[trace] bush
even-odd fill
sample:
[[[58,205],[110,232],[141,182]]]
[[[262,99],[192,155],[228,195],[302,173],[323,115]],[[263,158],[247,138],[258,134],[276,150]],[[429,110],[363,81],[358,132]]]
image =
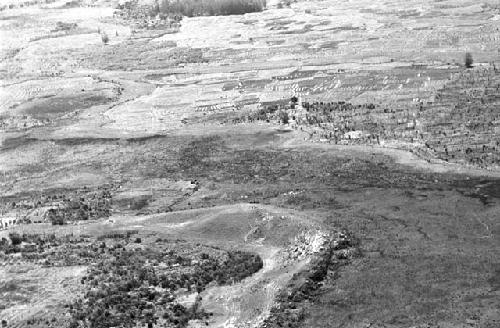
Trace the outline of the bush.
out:
[[[104,45],[105,43],[105,45],[109,42],[109,38],[108,35],[104,32],[102,32],[101,35],[101,39]]]
[[[51,218],[51,224],[54,225],[64,225],[65,221],[64,223],[64,218],[61,216],[55,216]]]
[[[11,241],[12,245],[17,245],[21,244],[23,240],[21,236],[17,233],[12,232],[14,233],[9,233],[9,237]]]
[[[189,17],[198,16],[230,15],[238,15],[253,12],[260,12],[266,7],[266,0],[162,0],[160,7],[160,12],[167,14],[181,14]]]
[[[473,60],[472,54],[469,52],[468,51],[465,55],[465,64],[466,68],[472,68]]]
[[[287,112],[285,111],[281,111],[279,115],[280,119],[280,121],[284,124],[288,124],[289,122],[289,116]]]

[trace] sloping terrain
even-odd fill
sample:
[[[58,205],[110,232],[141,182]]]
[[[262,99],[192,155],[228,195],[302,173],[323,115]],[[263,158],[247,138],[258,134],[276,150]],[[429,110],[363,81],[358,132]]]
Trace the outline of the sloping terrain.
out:
[[[241,15],[171,18],[126,12],[123,1],[7,1],[0,4],[0,319],[6,327],[414,327],[497,327],[500,323],[500,263],[499,78],[500,6],[492,0],[406,1],[270,1],[264,11]],[[464,67],[465,53],[473,54],[473,67]]]

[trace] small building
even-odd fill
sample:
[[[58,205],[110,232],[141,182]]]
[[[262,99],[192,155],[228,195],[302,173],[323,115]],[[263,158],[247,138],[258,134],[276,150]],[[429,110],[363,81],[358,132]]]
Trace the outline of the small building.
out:
[[[15,225],[17,223],[17,219],[14,217],[1,217],[0,220],[0,229],[6,229],[11,226]]]
[[[343,137],[346,139],[359,139],[367,136],[369,135],[360,130],[356,130],[354,131],[350,131],[345,133]]]

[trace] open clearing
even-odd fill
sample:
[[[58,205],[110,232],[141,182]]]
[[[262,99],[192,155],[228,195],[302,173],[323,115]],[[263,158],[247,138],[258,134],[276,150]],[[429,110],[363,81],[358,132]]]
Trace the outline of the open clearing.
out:
[[[500,8],[494,0],[342,1],[269,1],[266,10],[242,15],[189,17],[167,24],[159,17],[140,19],[120,15],[117,1],[1,1],[0,10],[0,319],[6,327],[155,327],[346,327],[491,328],[500,326]],[[471,69],[463,66],[466,51],[475,58]]]

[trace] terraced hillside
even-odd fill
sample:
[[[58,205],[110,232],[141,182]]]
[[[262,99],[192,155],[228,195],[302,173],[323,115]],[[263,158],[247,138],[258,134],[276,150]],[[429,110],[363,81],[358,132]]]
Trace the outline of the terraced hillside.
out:
[[[494,0],[343,1],[268,1],[265,10],[241,15],[183,17],[178,13],[165,13],[165,4],[152,1],[5,1],[0,6],[0,318],[3,327],[497,327],[500,323],[500,115],[500,6]],[[466,52],[474,58],[471,68],[465,65]]]

